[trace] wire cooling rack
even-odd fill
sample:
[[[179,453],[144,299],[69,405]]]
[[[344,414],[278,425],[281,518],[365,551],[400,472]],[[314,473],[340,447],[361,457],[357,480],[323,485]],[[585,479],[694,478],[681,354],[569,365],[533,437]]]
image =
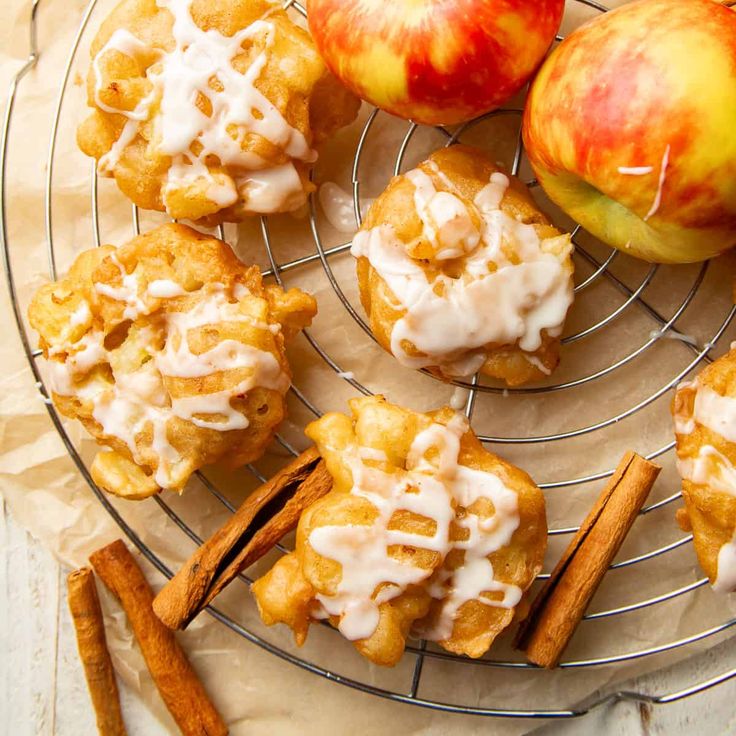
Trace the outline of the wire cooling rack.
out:
[[[666,402],[672,388],[694,369],[712,360],[709,356],[733,320],[736,307],[726,307],[700,342],[677,331],[680,323],[688,314],[709,271],[709,263],[691,270],[692,280],[680,299],[664,314],[648,297],[658,274],[669,277],[662,267],[634,262],[617,252],[590,245],[579,225],[571,229],[577,248],[577,296],[604,283],[620,297],[616,307],[563,338],[563,362],[568,351],[622,324],[632,312],[649,321],[651,330],[639,344],[602,366],[585,371],[588,360],[578,360],[583,373],[534,387],[507,389],[485,384],[477,377],[455,385],[467,390],[466,415],[472,420],[479,401],[525,400],[530,394],[545,394],[527,401],[547,401],[557,393],[589,389],[615,377],[636,361],[646,361],[653,347],[670,335],[678,338],[677,347],[686,357],[664,383],[605,419],[572,429],[519,436],[496,436],[478,432],[483,442],[531,448],[594,434],[604,443],[604,431],[662,401]],[[505,658],[494,655],[477,660],[462,659],[422,642],[408,646],[405,660],[414,660],[405,670],[408,683],[384,687],[376,684],[375,672],[366,666],[356,674],[340,674],[334,661],[322,664],[268,638],[268,630],[256,623],[245,623],[213,606],[208,613],[249,642],[303,669],[355,689],[397,701],[445,711],[498,717],[561,718],[578,716],[611,699],[630,698],[649,703],[669,703],[697,693],[736,676],[735,668],[668,694],[617,692],[590,698],[576,706],[535,706],[526,695],[523,707],[451,702],[420,692],[428,666],[451,664],[474,668],[480,674],[501,670],[549,676],[511,653]],[[0,173],[2,177],[0,236],[8,287],[23,348],[53,424],[91,490],[135,546],[167,578],[173,573],[160,554],[146,544],[118,507],[96,487],[81,456],[51,402],[24,317],[13,265],[16,257],[8,225],[8,162],[19,85],[40,59],[37,32],[39,9],[45,0],[33,0],[30,30],[30,56],[11,81],[0,141]],[[259,233],[268,266],[263,272],[281,284],[307,267],[321,267],[341,306],[340,319],[351,320],[373,340],[357,305],[333,265],[349,248],[349,243],[330,244],[313,196],[305,226],[311,231],[312,251],[288,262],[278,257],[271,220],[261,217]],[[60,114],[79,49],[98,0],[91,0],[82,16],[63,71],[45,159],[45,194],[43,212],[49,278],[57,277],[53,198],[55,165],[58,156]],[[684,636],[645,648],[627,648],[566,660],[560,666],[572,673],[603,665],[617,665],[673,651],[717,636],[736,624],[736,618],[724,615]],[[654,620],[665,614],[659,606],[682,596],[711,595],[703,577],[647,598],[645,590],[631,603],[586,614],[583,626],[602,624],[645,609]],[[350,169],[356,223],[362,219],[361,188],[371,142],[386,115],[374,109],[363,122]],[[451,131],[439,126],[433,131],[445,146],[466,138],[479,126],[500,118],[516,119],[516,145],[510,165],[514,175],[523,173],[523,151],[518,131],[521,109],[500,110]],[[684,548],[693,560],[690,534],[613,563],[612,569],[629,568],[633,571]],[[304,337],[328,367],[355,390],[368,395],[372,389],[341,367],[342,356],[334,356],[311,330]],[[610,477],[613,468],[540,483],[544,491],[577,487]],[[151,500],[192,543],[201,544],[199,533],[161,496]],[[399,139],[392,173],[405,171],[408,152],[422,128],[410,122]],[[101,244],[97,174],[92,166],[90,174],[91,243]],[[221,489],[200,472],[199,482],[231,514],[236,506]],[[321,407],[298,385],[293,385],[292,394],[308,415],[319,416]],[[681,494],[674,493],[643,508],[642,515],[669,508]],[[646,454],[651,459],[671,454],[674,443],[670,441]],[[577,525],[552,526],[551,538],[573,534]],[[607,9],[591,0],[573,0],[594,13]],[[290,441],[281,435],[276,438],[287,453],[297,454]],[[141,231],[139,211],[132,207],[132,231]],[[285,7],[304,16],[304,7],[290,0]],[[255,466],[247,468],[259,482],[265,478]],[[527,184],[538,193],[537,183],[529,178]]]

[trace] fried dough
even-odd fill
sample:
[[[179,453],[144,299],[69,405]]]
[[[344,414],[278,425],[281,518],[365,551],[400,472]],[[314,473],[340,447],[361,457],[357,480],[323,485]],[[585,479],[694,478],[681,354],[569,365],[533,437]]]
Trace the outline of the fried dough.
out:
[[[290,371],[284,351],[285,342],[310,322],[317,309],[312,297],[298,290],[263,285],[258,267],[242,265],[226,243],[181,225],[167,224],[136,238],[119,248],[108,245],[81,253],[65,277],[40,289],[29,306],[29,320],[40,335],[40,346],[48,363],[53,402],[63,415],[80,421],[104,449],[97,454],[91,470],[95,482],[109,492],[135,500],[149,496],[164,488],[180,492],[193,472],[205,465],[222,460],[233,468],[255,460],[263,453],[285,413],[285,394],[290,384]]]
[[[198,221],[210,225],[241,220],[252,214],[292,211],[302,206],[313,187],[308,173],[318,154],[313,148],[356,117],[360,102],[328,72],[306,31],[294,24],[278,3],[252,0],[123,0],[103,23],[92,44],[86,96],[93,113],[78,127],[77,140],[82,151],[97,160],[99,174],[114,177],[121,191],[141,208],[166,211],[171,217]]]
[[[315,442],[335,483],[332,491],[303,512],[298,528],[295,551],[283,557],[251,587],[265,624],[285,623],[292,628],[298,645],[304,642],[311,621],[326,619],[349,639],[361,654],[377,664],[392,666],[401,658],[409,632],[437,642],[450,651],[478,658],[488,649],[499,632],[509,625],[523,596],[541,568],[546,545],[546,520],[543,494],[527,475],[484,449],[462,416],[447,408],[425,415],[387,403],[381,396],[351,400],[352,417],[330,413],[308,426],[306,432]]]
[[[427,369],[445,379],[472,375],[476,370],[514,386],[548,376],[558,364],[561,331],[573,297],[571,236],[560,233],[539,210],[524,185],[516,178],[506,174],[480,150],[458,145],[437,151],[415,169],[392,179],[386,190],[374,201],[353,244],[361,300],[378,343],[406,366]]]
[[[680,384],[673,400],[672,411],[675,423],[677,460],[678,470],[683,480],[682,489],[685,508],[678,511],[677,520],[685,531],[692,531],[695,550],[700,564],[715,589],[720,592],[732,592],[736,587],[736,349],[710,364],[694,380]]]

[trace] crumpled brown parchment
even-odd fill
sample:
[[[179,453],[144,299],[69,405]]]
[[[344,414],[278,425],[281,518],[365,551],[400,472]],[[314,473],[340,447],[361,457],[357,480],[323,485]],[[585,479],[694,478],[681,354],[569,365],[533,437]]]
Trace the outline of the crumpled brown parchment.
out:
[[[60,83],[86,6],[82,1],[41,0],[38,13],[40,61],[19,84],[12,120],[6,183],[8,243],[17,296],[23,312],[34,289],[49,277],[46,226],[52,235],[57,269],[62,272],[77,253],[93,245],[96,227],[103,242],[122,243],[132,235],[131,206],[107,179],[98,182],[98,221],[92,218],[91,163],[75,148],[74,127],[84,114],[83,78],[91,35],[114,2],[98,0],[73,60],[59,118],[51,173],[47,158]],[[626,448],[649,454],[671,441],[667,390],[636,413],[608,422],[656,393],[692,362],[695,354],[681,341],[663,339],[616,370],[575,387],[543,395],[483,394],[478,399],[473,425],[480,434],[498,437],[526,437],[569,432],[604,421],[605,427],[555,441],[522,444],[494,443],[492,448],[528,470],[543,485],[612,469]],[[415,708],[339,686],[273,656],[204,613],[180,639],[235,734],[345,733],[464,734],[487,732],[485,719]],[[3,286],[0,397],[0,490],[14,517],[68,566],[84,564],[89,553],[122,534],[86,484],[51,422],[16,333],[7,292]],[[563,709],[617,682],[670,663],[718,641],[713,636],[702,643],[611,665],[544,672],[500,668],[427,657],[418,697],[480,708]],[[580,291],[566,330],[574,335],[613,313],[605,327],[565,346],[562,365],[550,382],[565,382],[604,370],[647,341],[658,326],[652,310],[669,317],[689,292],[700,267],[660,268],[642,294],[646,307],[606,277]],[[310,333],[342,371],[352,371],[363,385],[422,411],[450,400],[452,388],[402,368],[374,345],[342,306],[318,261],[283,272],[284,282],[309,289],[317,296],[321,311]],[[643,609],[582,623],[564,659],[578,661],[656,648],[708,629],[733,618],[733,603],[704,588]],[[315,626],[304,649],[296,650],[287,631],[262,627],[245,585],[237,582],[216,601],[218,608],[271,644],[332,671],[379,688],[407,693],[416,658],[408,653],[395,670],[380,670],[366,663],[332,631]],[[702,577],[688,543],[674,551],[610,572],[591,606],[591,612],[607,611],[687,586]],[[731,256],[713,263],[677,328],[702,344],[712,339],[730,308]],[[136,504],[111,500],[125,520],[171,569],[190,555],[195,543],[164,514],[153,498]],[[290,350],[296,383],[306,400],[321,410],[341,409],[356,390],[322,361],[304,337]],[[360,161],[361,197],[375,196],[389,179],[407,124],[379,114],[369,132]],[[172,729],[119,608],[103,593],[108,636],[117,670]],[[0,87],[2,96],[29,53],[30,0],[8,0],[0,12]],[[684,538],[673,521],[676,500],[639,517],[620,554],[619,561],[643,555]],[[181,498],[165,493],[162,498],[200,537],[210,534],[229,512],[196,480]],[[604,480],[547,488],[549,528],[560,531],[581,521]],[[334,181],[348,189],[354,152],[367,112],[326,147],[315,172],[317,181]],[[285,215],[268,220],[275,258],[280,264],[316,252],[306,217]],[[462,141],[485,146],[510,166],[519,114],[501,114],[464,132]],[[240,257],[269,267],[258,221],[225,230]],[[254,485],[254,478],[246,469],[229,475],[213,467],[205,475],[236,505]],[[447,141],[442,132],[419,128],[405,150],[404,169]],[[351,257],[344,253],[330,258],[335,277],[352,305],[359,309]],[[306,446],[300,428],[314,415],[293,395],[290,418],[281,434],[298,447]],[[618,255],[611,268],[621,282],[635,289],[647,276],[649,266]],[[664,468],[650,502],[664,501],[679,489],[671,452],[661,457]],[[90,461],[94,447],[77,424],[63,423],[83,461]],[[492,723],[495,732],[513,734],[527,732],[536,722],[509,718]],[[350,238],[332,228],[318,209],[319,230],[327,249]],[[596,12],[569,2],[565,30]],[[257,466],[266,476],[283,460],[284,450],[278,447]],[[488,657],[499,660],[514,657],[507,640],[497,642]],[[553,533],[546,570],[570,536]],[[578,283],[595,270],[584,256],[577,256]],[[579,240],[594,258],[605,258],[607,251],[583,237]],[[143,230],[161,221],[156,213],[140,213]],[[162,585],[163,576],[147,564],[146,571],[154,587]],[[735,334],[729,327],[716,345],[721,354]],[[51,176],[50,222],[46,221],[45,187]],[[547,205],[559,226],[571,226],[563,215]],[[627,298],[633,304],[616,314]]]

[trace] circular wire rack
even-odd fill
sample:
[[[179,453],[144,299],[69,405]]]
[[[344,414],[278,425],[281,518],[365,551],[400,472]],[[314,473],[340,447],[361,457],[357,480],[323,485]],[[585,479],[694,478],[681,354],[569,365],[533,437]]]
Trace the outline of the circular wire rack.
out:
[[[647,360],[648,351],[665,337],[673,335],[686,358],[666,382],[611,416],[574,429],[521,436],[497,436],[479,433],[482,442],[507,445],[540,446],[602,432],[667,397],[673,387],[694,369],[713,359],[709,356],[734,319],[736,307],[730,306],[716,321],[706,339],[699,341],[678,332],[677,324],[692,305],[709,271],[708,262],[692,270],[692,281],[674,308],[664,315],[646,296],[662,266],[639,264],[638,283],[612,269],[616,263],[633,260],[611,249],[598,250],[583,243],[585,234],[577,224],[572,229],[578,267],[585,275],[576,277],[576,295],[604,282],[619,294],[619,303],[604,315],[563,338],[564,350],[597,336],[635,311],[651,322],[651,332],[642,342],[607,364],[557,382],[552,379],[543,385],[513,389],[484,384],[478,376],[468,381],[456,381],[455,386],[466,391],[465,414],[472,420],[479,401],[521,400],[532,394],[552,395],[594,385],[640,359]],[[305,670],[366,693],[443,711],[499,717],[562,718],[582,715],[598,704],[617,698],[631,698],[652,703],[668,703],[702,691],[736,676],[735,668],[667,694],[652,695],[619,691],[592,697],[576,705],[511,708],[482,704],[448,702],[420,694],[426,663],[454,663],[472,667],[519,671],[538,669],[518,657],[467,659],[450,654],[421,641],[406,647],[407,657],[413,659],[405,686],[387,688],[376,685],[372,677],[348,676],[268,639],[264,626],[244,624],[215,606],[208,607],[209,614],[249,642]],[[82,476],[110,515],[140,552],[168,579],[173,572],[156,550],[147,545],[119,508],[95,485],[82,457],[50,399],[39,363],[40,351],[33,348],[16,283],[8,224],[8,158],[14,110],[21,81],[37,64],[41,50],[37,40],[38,16],[45,0],[33,0],[30,28],[30,56],[11,81],[0,141],[0,174],[2,178],[0,233],[6,277],[20,338],[34,377],[52,421]],[[327,243],[315,196],[311,195],[307,221],[314,250],[294,260],[279,259],[269,218],[260,217],[259,234],[268,264],[263,273],[280,284],[303,268],[319,266],[345,311],[371,341],[371,331],[334,268],[335,259],[348,253],[350,242]],[[97,0],[91,0],[84,12],[62,73],[46,160],[43,212],[49,278],[57,278],[53,218],[54,169],[58,150],[60,110],[70,83],[72,69]],[[685,636],[644,648],[566,660],[559,666],[571,671],[630,662],[708,640],[736,625],[736,618],[728,616]],[[650,597],[643,595],[628,604],[586,614],[584,626],[655,607],[685,595],[708,594],[706,578],[701,578]],[[374,109],[362,120],[350,172],[355,220],[360,225],[364,204],[361,199],[362,176],[367,165],[369,141],[386,114]],[[451,130],[438,126],[433,132],[445,146],[463,140],[478,126],[502,117],[516,120],[516,145],[510,165],[513,174],[522,174],[523,150],[519,132],[520,108],[499,110]],[[340,358],[332,354],[309,329],[303,337],[336,376],[362,395],[373,391],[340,365]],[[615,562],[611,569],[634,568],[691,546],[692,535],[685,535],[661,546]],[[614,471],[610,468],[539,484],[545,492],[579,486],[608,478]],[[151,500],[194,545],[202,544],[200,534],[163,498],[159,495]],[[409,149],[422,127],[408,122],[396,151],[393,174],[406,170]],[[94,165],[90,170],[91,243],[101,245],[97,175]],[[226,494],[200,471],[197,479],[227,512],[233,513],[236,507]],[[313,399],[296,384],[291,389],[294,400],[314,418],[322,413]],[[644,516],[670,506],[681,494],[674,493],[646,506],[641,512]],[[564,537],[578,531],[575,524],[550,528],[550,537]],[[645,455],[651,460],[671,452],[675,442],[670,441]],[[570,0],[596,13],[607,9],[592,0]],[[298,454],[291,441],[278,434],[277,441],[286,454]],[[141,228],[138,210],[132,206],[132,228],[137,234]],[[284,4],[293,12],[306,16],[303,6],[290,0]],[[251,464],[247,469],[259,483],[266,479],[260,470]],[[528,177],[526,184],[538,193],[537,182]],[[250,581],[246,570],[240,577],[247,585]]]

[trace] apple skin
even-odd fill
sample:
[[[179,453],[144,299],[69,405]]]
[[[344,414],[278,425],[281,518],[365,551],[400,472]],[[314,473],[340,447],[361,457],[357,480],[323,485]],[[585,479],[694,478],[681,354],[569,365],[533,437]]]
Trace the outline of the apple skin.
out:
[[[529,160],[546,194],[589,232],[617,249],[651,262],[681,263],[705,260],[736,244],[736,13],[712,0],[639,0],[597,17],[572,33],[549,55],[532,85],[524,115],[523,138]],[[652,167],[648,173],[621,173],[619,167]]]
[[[320,53],[333,73],[359,97],[395,115],[424,124],[452,124],[466,121],[500,106],[520,90],[537,68],[554,39],[564,11],[564,0],[307,0],[307,13],[310,30]]]

